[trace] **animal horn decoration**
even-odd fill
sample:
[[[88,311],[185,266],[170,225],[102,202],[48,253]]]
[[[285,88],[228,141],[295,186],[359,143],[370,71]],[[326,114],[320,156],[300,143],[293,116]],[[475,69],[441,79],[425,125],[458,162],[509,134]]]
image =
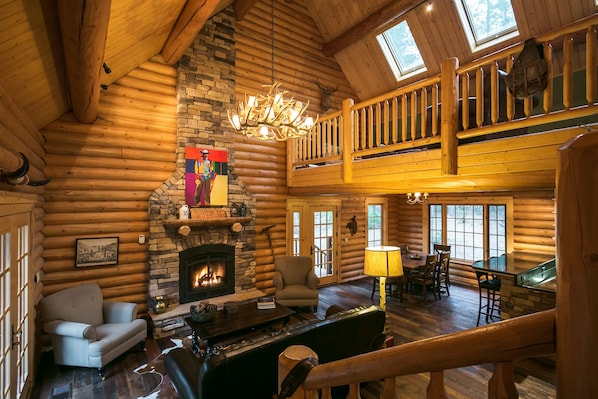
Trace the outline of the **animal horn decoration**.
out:
[[[30,164],[27,158],[23,153],[19,153],[22,159],[22,163],[20,167],[13,171],[8,171],[4,170],[0,171],[0,181],[10,184],[15,185],[22,185],[26,184],[32,186],[41,186],[46,184],[52,179],[46,178],[42,180],[35,181],[30,179],[27,174],[30,168]]]

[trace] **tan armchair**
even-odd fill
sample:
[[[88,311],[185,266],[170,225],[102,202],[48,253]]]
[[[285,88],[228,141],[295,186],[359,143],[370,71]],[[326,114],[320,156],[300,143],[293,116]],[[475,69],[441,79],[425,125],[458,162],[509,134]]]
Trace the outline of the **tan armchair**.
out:
[[[317,310],[318,302],[318,285],[320,280],[313,271],[313,265],[311,257],[305,256],[282,256],[275,258],[275,270],[273,280],[276,291],[275,297],[277,302],[284,306],[294,307],[309,306]]]
[[[137,304],[132,303],[104,301],[100,287],[96,284],[85,284],[79,286],[68,288],[45,297],[39,303],[39,314],[44,332],[50,335],[55,363],[60,365],[90,367],[97,368],[101,378],[104,379],[104,366],[111,361],[136,345],[140,343],[144,344],[147,336],[147,322],[142,319],[137,319]]]

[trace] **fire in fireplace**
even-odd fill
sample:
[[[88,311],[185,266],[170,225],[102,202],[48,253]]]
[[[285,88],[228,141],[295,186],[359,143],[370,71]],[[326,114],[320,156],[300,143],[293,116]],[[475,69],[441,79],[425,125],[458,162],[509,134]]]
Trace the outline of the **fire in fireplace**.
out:
[[[180,304],[234,293],[235,287],[235,246],[224,244],[210,244],[187,249],[179,253],[179,300]]]

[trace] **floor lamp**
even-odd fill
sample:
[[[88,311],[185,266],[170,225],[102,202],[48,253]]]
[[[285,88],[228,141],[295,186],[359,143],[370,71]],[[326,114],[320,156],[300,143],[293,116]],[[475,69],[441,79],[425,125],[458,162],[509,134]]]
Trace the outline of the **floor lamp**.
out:
[[[365,247],[364,274],[379,278],[380,288],[379,286],[380,298],[380,308],[386,311],[386,278],[391,277],[398,277],[403,275],[403,268],[400,248],[395,246],[380,246],[376,247]]]

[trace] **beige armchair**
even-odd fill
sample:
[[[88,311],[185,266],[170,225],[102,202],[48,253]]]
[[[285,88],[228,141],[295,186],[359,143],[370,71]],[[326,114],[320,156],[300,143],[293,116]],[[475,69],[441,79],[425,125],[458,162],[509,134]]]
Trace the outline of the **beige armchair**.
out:
[[[101,378],[105,379],[104,366],[137,344],[144,344],[147,336],[147,322],[142,319],[137,319],[137,304],[131,303],[104,301],[100,287],[96,284],[86,284],[68,288],[45,297],[40,301],[38,313],[42,323],[43,330],[50,335],[55,364],[73,366],[90,367],[97,368]]]
[[[309,306],[317,310],[318,302],[318,285],[320,280],[313,271],[313,265],[311,257],[305,256],[282,256],[275,258],[275,270],[273,280],[276,291],[275,297],[277,302],[284,306],[294,307]]]

